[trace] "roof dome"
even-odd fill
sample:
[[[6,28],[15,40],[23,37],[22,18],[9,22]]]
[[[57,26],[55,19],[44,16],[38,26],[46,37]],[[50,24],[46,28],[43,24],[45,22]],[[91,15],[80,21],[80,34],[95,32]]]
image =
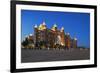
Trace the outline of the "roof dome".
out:
[[[54,23],[53,27],[57,27],[56,23],[55,25]]]
[[[62,27],[61,30],[64,30],[64,27]]]
[[[45,21],[44,23],[43,21],[43,25],[46,25]]]
[[[74,38],[74,40],[77,40],[77,38]]]
[[[31,36],[32,36],[32,34],[28,35]]]
[[[37,24],[35,24],[34,28],[37,28]]]
[[[42,24],[41,23],[38,29],[41,30],[42,30],[47,29],[45,28],[47,27]]]

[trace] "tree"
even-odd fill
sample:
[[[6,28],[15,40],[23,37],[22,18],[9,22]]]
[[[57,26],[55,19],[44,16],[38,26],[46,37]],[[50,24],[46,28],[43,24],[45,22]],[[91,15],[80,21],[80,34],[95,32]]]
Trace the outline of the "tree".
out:
[[[27,37],[25,40],[25,41],[22,42],[23,47],[24,46],[27,46],[29,42]]]

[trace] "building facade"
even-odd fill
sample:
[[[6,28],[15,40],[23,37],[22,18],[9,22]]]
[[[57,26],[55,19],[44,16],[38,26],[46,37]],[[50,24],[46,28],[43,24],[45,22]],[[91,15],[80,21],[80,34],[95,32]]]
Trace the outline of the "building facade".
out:
[[[75,39],[71,39],[71,48],[77,48],[77,38],[73,38]]]
[[[43,49],[44,48],[52,49],[65,48],[69,48],[67,49],[72,48],[77,48],[77,39],[71,39],[71,38],[69,33],[65,34],[64,29],[64,27],[62,27],[59,31],[56,24],[55,23],[51,29],[47,28],[46,23],[44,22],[38,26],[36,24],[34,27],[34,35],[33,33],[34,37],[34,42],[35,48],[39,48]]]

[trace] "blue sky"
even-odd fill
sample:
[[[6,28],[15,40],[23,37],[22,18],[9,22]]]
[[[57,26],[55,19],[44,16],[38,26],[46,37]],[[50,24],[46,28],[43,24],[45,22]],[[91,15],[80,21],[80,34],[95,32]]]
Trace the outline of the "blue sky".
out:
[[[32,34],[34,33],[34,29],[33,28],[36,23],[38,26],[45,21],[47,27],[50,28],[55,24],[57,24],[59,30],[62,26],[63,27],[65,28],[65,32],[70,33],[70,35],[73,39],[75,36],[78,40],[78,46],[81,46],[90,47],[90,14],[88,13],[81,13],[77,12],[79,13],[73,12],[63,12],[49,11],[45,11],[29,10],[21,10],[21,24],[22,28],[21,26],[22,34],[21,32],[22,40],[27,34],[28,36],[31,32]]]

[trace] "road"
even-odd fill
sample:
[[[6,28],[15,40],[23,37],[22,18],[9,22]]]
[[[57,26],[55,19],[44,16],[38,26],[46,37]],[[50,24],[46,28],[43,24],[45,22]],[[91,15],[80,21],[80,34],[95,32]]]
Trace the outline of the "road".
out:
[[[88,49],[81,49],[83,50],[77,49],[63,50],[41,50],[27,49],[22,49],[21,52],[21,61],[22,63],[33,62],[39,62],[54,61],[60,61],[75,60],[83,60],[90,59],[90,50]]]

